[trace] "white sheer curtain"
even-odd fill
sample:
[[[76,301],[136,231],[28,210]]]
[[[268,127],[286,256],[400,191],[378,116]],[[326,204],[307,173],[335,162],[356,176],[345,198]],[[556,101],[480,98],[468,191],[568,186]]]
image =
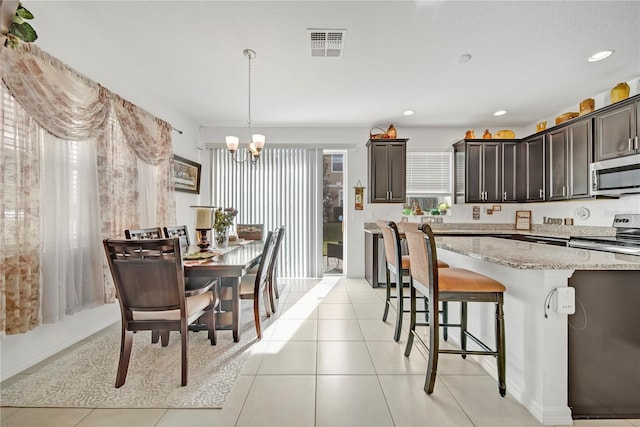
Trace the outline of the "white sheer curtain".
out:
[[[96,163],[96,140],[78,141],[61,140],[40,129],[41,150],[43,154],[41,174],[42,278],[42,318],[44,323],[53,323],[84,308],[101,305],[105,299],[102,276],[102,249],[100,237],[100,217]]]
[[[235,223],[263,223],[268,231],[284,224],[285,233],[278,262],[278,275],[282,277],[320,277],[324,270],[322,260],[322,167],[323,153],[321,149],[292,148],[269,148],[261,152],[260,159],[256,165],[233,162],[226,149],[212,149],[212,205],[219,207],[233,207],[239,210]]]

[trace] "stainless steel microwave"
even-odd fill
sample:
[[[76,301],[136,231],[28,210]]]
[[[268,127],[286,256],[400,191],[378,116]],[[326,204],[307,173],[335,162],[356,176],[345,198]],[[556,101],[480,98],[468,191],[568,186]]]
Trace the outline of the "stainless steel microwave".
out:
[[[640,193],[640,154],[635,154],[614,159],[591,163],[590,167],[591,185],[591,195],[610,195],[615,196],[625,194]]]

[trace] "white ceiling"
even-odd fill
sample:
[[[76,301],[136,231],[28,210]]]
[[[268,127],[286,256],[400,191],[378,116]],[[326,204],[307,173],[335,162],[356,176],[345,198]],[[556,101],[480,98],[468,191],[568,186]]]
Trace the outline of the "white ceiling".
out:
[[[22,1],[36,15],[32,24],[39,33],[38,45],[80,72],[115,91],[123,80],[171,105],[201,126],[245,126],[247,117],[247,58],[241,53],[248,47],[258,53],[253,63],[253,125],[257,127],[282,126],[372,126],[393,123],[399,126],[519,127],[563,109],[580,101],[640,75],[640,1],[432,1],[256,1]],[[306,37],[308,28],[347,29],[343,58],[311,58]],[[602,49],[615,49],[615,53],[605,61],[587,64],[587,57]],[[505,117],[492,117],[492,113],[500,108],[510,111]],[[471,62],[458,64],[458,56],[471,53]],[[406,108],[417,111],[413,117],[401,116]]]

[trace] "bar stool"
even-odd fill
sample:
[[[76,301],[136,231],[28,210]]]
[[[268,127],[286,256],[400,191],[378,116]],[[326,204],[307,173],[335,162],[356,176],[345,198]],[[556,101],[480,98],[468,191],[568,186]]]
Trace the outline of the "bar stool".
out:
[[[429,224],[422,224],[421,232],[407,230],[405,234],[407,239],[412,267],[411,276],[410,304],[411,308],[409,335],[405,350],[405,356],[409,357],[414,339],[428,352],[428,364],[424,390],[429,394],[433,393],[438,363],[438,354],[461,354],[463,358],[468,354],[477,355],[489,355],[497,358],[498,383],[500,395],[504,397],[506,393],[506,368],[503,302],[504,285],[486,276],[461,268],[438,269],[435,239]],[[495,303],[495,341],[496,351],[492,350],[467,330],[467,302],[486,302]],[[439,349],[439,316],[435,315],[438,301],[461,301],[461,319],[459,324],[447,325],[461,327],[461,349]],[[430,310],[429,315],[429,346],[425,343],[415,331],[416,321],[416,291],[428,296]],[[475,342],[482,350],[478,351],[467,349],[467,337]]]
[[[410,259],[408,255],[402,255],[399,231],[395,222],[379,220],[377,224],[382,232],[385,251],[386,263],[386,294],[385,307],[382,320],[386,322],[390,307],[396,311],[396,321],[394,335],[394,341],[399,341],[402,329],[403,313],[409,313],[410,311],[404,308],[404,299],[405,297],[403,291],[403,277],[409,277],[410,283],[412,280],[410,273]],[[395,283],[396,292],[392,295],[390,275],[394,273],[396,285]],[[438,265],[439,268],[445,268],[449,266],[443,262]],[[418,311],[427,313],[427,306],[424,311]],[[391,303],[395,298],[396,304]],[[401,266],[399,270],[396,266]]]

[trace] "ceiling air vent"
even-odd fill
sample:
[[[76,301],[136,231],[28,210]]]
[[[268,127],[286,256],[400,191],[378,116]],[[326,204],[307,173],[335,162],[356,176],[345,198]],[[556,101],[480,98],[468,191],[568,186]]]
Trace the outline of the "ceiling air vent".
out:
[[[342,57],[344,48],[344,43],[346,35],[346,30],[308,29],[308,37],[310,48],[310,53],[312,57]]]

